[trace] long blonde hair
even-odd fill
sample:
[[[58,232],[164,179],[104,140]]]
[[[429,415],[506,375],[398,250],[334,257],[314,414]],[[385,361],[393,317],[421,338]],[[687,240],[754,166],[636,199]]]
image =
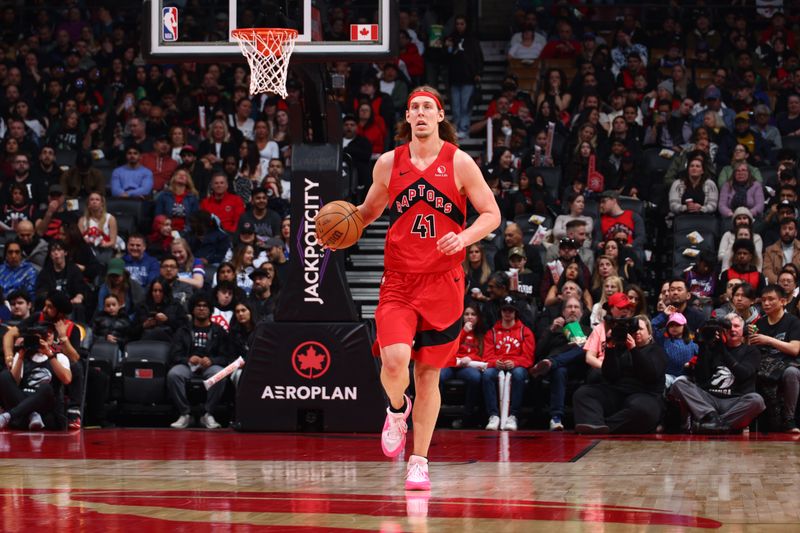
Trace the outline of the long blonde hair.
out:
[[[191,174],[185,169],[179,167],[173,174],[169,181],[168,188],[171,192],[175,193],[174,187],[173,187],[176,176],[180,173],[184,173],[187,177],[187,181],[186,188],[189,193],[199,196],[198,190],[194,184]]]
[[[101,202],[101,214],[98,225],[101,228],[103,228],[108,218],[108,215],[106,205],[106,201],[105,197],[101,194],[97,192],[93,192],[89,194],[85,208],[83,217],[85,221],[86,226],[88,229],[89,220],[93,218],[92,214],[91,214],[88,200],[92,195],[96,195],[100,198]]]
[[[445,117],[438,125],[438,133],[440,138],[445,141],[458,145],[458,139],[455,128]],[[395,140],[403,142],[409,142],[412,137],[411,125],[404,119],[397,123]],[[439,103],[443,102],[443,97],[435,88],[424,85],[413,89],[409,94],[419,91],[429,92],[437,97]]]
[[[492,270],[488,262],[484,248],[477,242],[467,246],[467,253],[462,265],[465,274],[468,274],[471,268],[469,260],[469,250],[474,247],[477,247],[481,253],[481,263],[479,267],[480,273],[480,282],[482,285],[488,282],[489,277],[491,276]]]

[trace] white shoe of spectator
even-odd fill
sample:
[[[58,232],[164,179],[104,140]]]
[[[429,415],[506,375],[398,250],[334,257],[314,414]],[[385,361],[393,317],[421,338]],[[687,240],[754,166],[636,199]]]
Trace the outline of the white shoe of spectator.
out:
[[[29,430],[40,430],[44,428],[44,423],[41,417],[38,412],[32,412],[29,416]]]
[[[517,431],[518,427],[517,420],[515,416],[514,415],[510,415],[506,420],[506,421],[502,429],[508,431]]]
[[[188,428],[192,421],[192,418],[190,414],[186,414],[180,416],[176,421],[171,424],[171,427],[177,429],[183,429]]]
[[[488,430],[499,430],[500,420],[499,416],[493,415],[489,417],[489,419],[485,429]]]
[[[221,427],[221,426],[214,418],[211,414],[207,413],[200,418],[200,422],[205,428],[210,429],[217,429]]]

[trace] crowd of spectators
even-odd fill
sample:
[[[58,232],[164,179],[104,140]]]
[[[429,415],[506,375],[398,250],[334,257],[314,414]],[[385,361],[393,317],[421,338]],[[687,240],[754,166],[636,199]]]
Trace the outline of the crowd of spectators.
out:
[[[486,76],[477,23],[438,6],[407,8],[400,3],[398,59],[381,64],[333,61],[329,71],[345,81],[330,93],[341,105],[344,149],[364,191],[376,157],[394,146],[394,125],[401,119],[409,90],[421,83],[447,87],[448,111],[461,141],[482,139],[491,131],[492,159],[478,158],[505,220],[494,234],[468,248],[465,325],[458,365],[443,371],[443,382],[454,376],[467,383],[464,422],[515,430],[531,397],[522,391],[538,380],[549,384],[550,428],[563,430],[573,388],[576,428],[588,432],[654,431],[665,422],[666,399],[680,406],[685,426],[702,432],[741,429],[762,409],[769,415],[768,428],[796,431],[798,329],[800,246],[797,236],[797,148],[800,142],[800,61],[796,52],[796,16],[767,7],[714,9],[703,5],[667,6],[646,25],[633,6],[519,8],[508,34],[508,71],[482,117],[475,114]],[[0,225],[6,242],[0,273],[5,359],[10,372],[16,368],[14,343],[34,320],[54,324],[49,337],[72,371],[64,382],[70,426],[79,428],[86,332],[121,349],[138,338],[172,341],[168,390],[179,416],[175,428],[192,424],[184,383],[189,377],[208,375],[245,352],[255,323],[270,318],[290,259],[291,143],[291,110],[304,101],[303,84],[290,78],[287,98],[248,94],[248,70],[241,64],[197,63],[147,64],[139,50],[140,4],[86,8],[78,1],[51,6],[5,6],[0,17],[0,140]],[[1,394],[11,425],[40,427],[29,406],[21,410],[18,395]],[[716,227],[684,247],[668,232],[684,219]],[[511,416],[500,426],[496,384],[500,371],[512,374]],[[341,38],[348,12],[334,9],[321,26],[329,39]],[[214,429],[219,390],[210,391],[200,424]],[[627,318],[628,335],[620,337],[606,318]],[[654,269],[672,269],[671,255],[686,259],[672,275]],[[704,395],[744,398],[745,402],[712,402]],[[30,369],[24,365],[10,374],[19,383]]]
[[[762,7],[669,6],[644,19],[635,7],[568,8],[560,5],[519,10],[507,48],[509,69],[483,117],[472,122],[467,135],[487,137],[493,154],[483,171],[506,221],[495,234],[469,247],[464,267],[469,283],[458,362],[442,374],[443,394],[454,377],[463,381],[467,400],[455,425],[517,430],[522,397],[512,393],[508,421],[500,423],[496,405],[497,372],[510,371],[513,385],[530,389],[527,419],[536,419],[537,409],[549,410],[551,430],[563,430],[571,391],[575,430],[587,433],[644,433],[667,429],[711,433],[744,429],[764,411],[762,429],[796,432],[798,325],[797,151],[800,146],[800,63],[794,44],[799,22],[793,13]],[[463,90],[458,81],[450,83],[453,103]],[[613,24],[603,24],[602,12],[615,14]]]

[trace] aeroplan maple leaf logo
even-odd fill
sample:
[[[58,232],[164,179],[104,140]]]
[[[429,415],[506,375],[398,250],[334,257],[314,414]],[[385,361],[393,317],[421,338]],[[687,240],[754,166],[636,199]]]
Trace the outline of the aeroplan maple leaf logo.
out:
[[[296,373],[302,377],[308,379],[315,379],[320,377],[326,373],[330,367],[331,360],[329,351],[325,346],[318,342],[314,341],[307,341],[297,346],[294,351],[292,357],[292,365]]]

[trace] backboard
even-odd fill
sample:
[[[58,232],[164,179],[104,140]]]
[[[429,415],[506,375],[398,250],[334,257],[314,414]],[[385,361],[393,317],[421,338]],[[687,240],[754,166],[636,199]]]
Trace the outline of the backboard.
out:
[[[297,29],[299,34],[292,61],[331,61],[339,59],[350,61],[370,61],[388,59],[397,53],[396,0],[350,0],[346,2],[306,0],[206,0],[200,3],[189,0],[144,0],[144,20],[143,51],[148,61],[243,61],[237,44],[230,34],[233,29],[256,27]]]

